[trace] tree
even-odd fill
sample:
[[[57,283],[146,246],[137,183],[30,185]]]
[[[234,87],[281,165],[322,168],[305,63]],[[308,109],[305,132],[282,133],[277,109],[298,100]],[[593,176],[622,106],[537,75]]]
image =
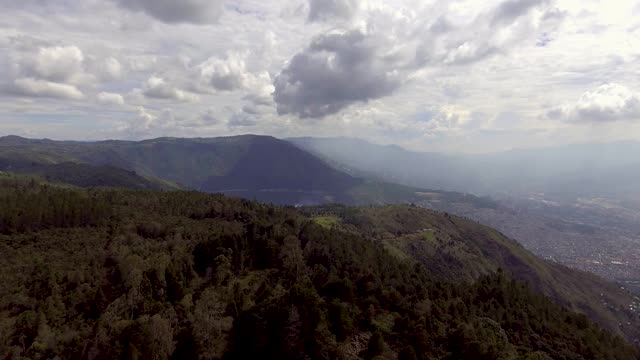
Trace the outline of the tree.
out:
[[[232,320],[224,316],[224,312],[226,305],[222,300],[219,294],[212,288],[208,288],[202,292],[200,299],[196,302],[195,309],[192,321],[193,327],[193,334],[199,347],[202,358],[207,359],[216,359],[222,356],[227,344],[227,333],[230,329]]]

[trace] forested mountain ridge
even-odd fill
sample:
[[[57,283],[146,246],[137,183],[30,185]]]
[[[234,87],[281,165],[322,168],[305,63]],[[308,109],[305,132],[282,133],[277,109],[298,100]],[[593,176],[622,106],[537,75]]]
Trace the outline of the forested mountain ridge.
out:
[[[331,202],[355,203],[372,202],[386,202],[390,197],[394,201],[399,186],[369,181],[346,174],[333,168],[320,159],[288,142],[267,136],[243,135],[230,137],[185,139],[179,138],[162,138],[140,141],[111,141],[89,142],[38,140],[27,139],[13,136],[0,138],[0,159],[5,159],[9,165],[13,162],[23,164],[22,168],[32,164],[43,167],[68,163],[74,163],[99,167],[108,166],[133,172],[150,179],[161,179],[171,184],[178,184],[184,188],[210,192],[220,192],[252,199],[283,204],[317,204]],[[0,170],[10,171],[15,170],[16,166],[3,166],[0,160]],[[409,201],[403,193],[402,201]],[[404,192],[412,192],[408,187]]]
[[[211,358],[348,359],[352,358],[413,359],[600,359],[638,359],[637,349],[576,313],[567,310],[512,279],[509,269],[501,271],[489,262],[470,278],[448,278],[443,270],[419,261],[418,252],[410,253],[400,243],[430,227],[440,231],[433,241],[458,231],[440,245],[440,250],[454,252],[477,241],[469,229],[492,236],[488,229],[459,218],[404,206],[338,210],[280,208],[223,196],[189,192],[165,192],[65,189],[4,175],[0,181],[0,256],[4,263],[0,272],[0,349],[2,357],[51,358],[151,358],[160,359]]]
[[[176,188],[191,189],[214,193],[219,192],[235,196],[272,203],[290,205],[312,205],[330,203],[342,203],[354,205],[397,203],[418,203],[424,200],[424,189],[369,179],[363,174],[349,174],[331,163],[289,142],[268,136],[242,135],[238,136],[211,138],[162,138],[140,141],[111,141],[89,142],[40,140],[10,136],[0,138],[0,171],[5,171],[39,175],[45,178],[84,187],[101,186],[108,178],[110,186],[140,189],[154,189],[147,183],[132,180],[133,176],[151,181],[156,188]],[[464,202],[474,206],[497,206],[492,200],[458,193],[429,190],[428,194],[437,193],[443,201]],[[51,171],[63,167],[70,168],[75,163],[75,169],[83,169],[91,171],[65,171],[66,177],[60,177],[60,171]],[[86,174],[104,174],[107,167],[113,170],[111,176],[103,176],[104,180],[100,182],[97,175],[91,177]]]
[[[179,188],[177,185],[157,179],[143,177],[134,172],[108,165],[96,166],[81,163],[69,162],[65,162],[50,164],[31,162],[22,162],[18,161],[14,158],[10,159],[4,159],[0,157],[0,169],[13,173],[38,177],[48,182],[72,185],[79,187],[110,187],[143,190],[174,190]]]
[[[322,220],[332,219],[329,224],[347,229],[355,227],[357,231],[377,240],[393,253],[403,258],[410,258],[417,261],[427,268],[432,275],[447,281],[471,281],[502,268],[519,281],[526,282],[533,289],[576,311],[587,314],[593,319],[615,331],[626,334],[628,338],[636,342],[640,339],[640,316],[629,309],[629,305],[640,303],[639,299],[617,285],[591,274],[570,269],[562,265],[538,258],[517,243],[496,230],[467,219],[412,206],[387,205],[389,206],[351,208],[340,206],[324,206],[305,209],[306,214]]]

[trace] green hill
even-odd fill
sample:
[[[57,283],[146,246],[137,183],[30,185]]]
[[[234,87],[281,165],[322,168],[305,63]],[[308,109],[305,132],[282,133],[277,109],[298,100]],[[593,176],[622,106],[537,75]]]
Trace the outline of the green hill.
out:
[[[31,165],[57,165],[70,162],[93,166],[103,170],[105,166],[133,172],[148,179],[161,179],[171,184],[212,193],[219,192],[241,197],[279,204],[318,204],[336,202],[356,204],[368,203],[411,202],[415,189],[357,178],[337,170],[320,159],[288,142],[267,136],[244,135],[232,137],[184,139],[174,138],[161,138],[136,142],[124,141],[81,142],[24,139],[16,136],[0,138],[0,169],[7,171],[18,168],[27,168]],[[2,166],[2,159],[15,166]]]
[[[391,252],[400,258],[411,259],[425,266],[432,274],[445,281],[471,281],[494,272],[498,269],[503,269],[520,281],[526,282],[533,289],[574,310],[585,314],[610,329],[626,336],[637,343],[640,338],[640,317],[638,313],[629,309],[629,305],[639,302],[638,298],[614,284],[591,274],[573,270],[561,265],[542,260],[496,230],[467,219],[420,208],[407,206],[394,206],[351,208],[339,206],[327,206],[305,210],[309,216],[333,219],[333,223],[344,229],[354,228],[358,233],[364,233],[380,242]]]
[[[167,182],[155,179],[146,178],[138,175],[134,172],[106,165],[102,166],[94,166],[82,163],[66,162],[51,164],[44,164],[31,161],[27,163],[16,163],[15,159],[7,160],[0,158],[0,170],[8,171],[14,173],[38,177],[49,182],[67,184],[80,187],[116,187],[129,189],[148,190],[166,190],[177,189],[177,186]]]
[[[514,243],[486,227],[465,220],[410,207],[352,208],[280,208],[223,196],[189,192],[159,192],[98,189],[80,190],[40,184],[10,176],[0,176],[0,279],[0,350],[2,358],[51,358],[238,359],[259,358],[300,359],[638,359],[638,351],[628,343],[576,313],[540,295],[533,280],[555,273],[549,264],[537,260]],[[511,270],[530,266],[534,272],[527,287]],[[450,257],[437,264],[431,250]],[[559,280],[548,284],[555,292],[563,293]]]

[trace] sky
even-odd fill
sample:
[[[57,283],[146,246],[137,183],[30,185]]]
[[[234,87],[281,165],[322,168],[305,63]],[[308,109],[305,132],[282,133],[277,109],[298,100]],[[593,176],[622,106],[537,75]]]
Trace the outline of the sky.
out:
[[[413,150],[476,153],[590,142],[609,142],[640,138],[640,0],[465,0],[459,1],[385,0],[181,0],[0,0],[0,136],[12,134],[35,138],[87,140],[114,139],[143,139],[163,136],[184,137],[209,137],[251,133],[278,136],[354,136],[382,144],[395,143]]]

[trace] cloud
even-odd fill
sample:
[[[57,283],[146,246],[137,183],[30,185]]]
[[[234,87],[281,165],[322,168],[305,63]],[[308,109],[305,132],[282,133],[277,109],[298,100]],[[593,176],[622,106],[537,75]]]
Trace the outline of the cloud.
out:
[[[120,134],[129,138],[147,138],[157,136],[166,136],[166,134],[184,133],[185,131],[190,134],[197,134],[199,129],[210,127],[221,124],[218,118],[212,109],[207,109],[194,116],[169,108],[165,108],[161,110],[153,110],[140,106],[135,109],[135,114],[125,121],[120,123],[116,130]]]
[[[218,117],[213,109],[206,109],[206,110],[193,118],[182,119],[178,121],[174,120],[175,126],[183,128],[196,128],[207,127],[220,124],[221,123]]]
[[[417,117],[419,124],[415,124],[416,127],[421,129],[423,133],[433,133],[457,131],[471,127],[475,125],[479,122],[480,114],[473,114],[467,110],[460,108],[459,106],[447,105],[448,106],[443,106],[433,112],[427,112],[422,115]]]
[[[249,114],[243,111],[243,112],[236,113],[232,115],[228,122],[228,126],[232,128],[237,127],[248,127],[254,126],[258,123],[256,119],[252,114]]]
[[[565,14],[554,7],[552,0],[507,0],[488,10],[475,15],[462,17],[469,20],[460,20],[461,16],[455,17],[457,21],[450,20],[446,12],[439,17],[428,27],[428,31],[421,31],[422,41],[416,52],[416,61],[424,66],[441,64],[450,65],[467,65],[481,61],[497,54],[505,54],[517,46],[527,42],[535,43],[540,36],[539,31],[544,31],[549,38],[563,21]]]
[[[34,38],[22,36],[11,38],[11,43],[17,45],[5,54],[9,62],[5,66],[8,71],[3,75],[7,78],[0,80],[5,82],[4,90],[13,95],[79,100],[85,98],[82,88],[89,88],[95,86],[100,79],[107,78],[120,74],[119,62],[113,58],[92,62],[79,47],[73,45],[69,46],[52,46],[48,43]]]
[[[208,24],[217,22],[223,11],[223,0],[127,0],[115,0],[120,6],[135,11],[141,11],[165,23],[181,23]]]
[[[634,121],[640,120],[640,94],[633,92],[625,86],[612,83],[600,85],[596,90],[586,92],[579,98],[577,102],[554,108],[547,112],[547,117],[554,119],[559,119],[568,121],[585,122],[608,122],[625,120]]]
[[[171,99],[183,102],[195,102],[199,100],[198,96],[179,89],[175,87],[161,78],[156,76],[151,76],[146,83],[143,92],[146,97],[158,99]]]
[[[97,95],[97,99],[99,103],[107,105],[123,105],[124,103],[124,99],[122,95],[115,93],[102,92]]]
[[[29,78],[20,78],[15,80],[13,84],[15,92],[20,95],[34,96],[37,97],[46,97],[76,100],[84,99],[84,94],[73,85],[57,83],[44,80]]]
[[[77,46],[67,46],[65,47],[56,47],[40,48],[39,52],[34,61],[32,70],[40,77],[51,81],[60,82],[70,81],[75,76],[83,71],[84,54]]]
[[[309,8],[308,21],[312,22],[319,21],[349,20],[356,14],[359,9],[359,0],[309,0]]]
[[[108,58],[104,60],[102,67],[103,68],[103,72],[107,77],[111,79],[115,79],[119,78],[122,74],[122,66],[118,60],[112,57],[108,57]]]
[[[149,135],[152,129],[156,124],[155,124],[158,117],[152,114],[144,107],[141,106],[136,109],[136,114],[131,118],[124,122],[121,122],[117,128],[118,132],[126,134],[129,137],[135,138]]]
[[[251,76],[246,69],[245,59],[242,55],[235,53],[229,53],[226,59],[211,58],[199,66],[201,74],[215,89],[223,91],[230,91],[242,89],[247,86]]]
[[[77,98],[79,91],[75,86],[88,83],[92,76],[85,71],[85,55],[77,46],[49,46],[33,48],[35,41],[26,41],[22,50],[8,55],[11,59],[11,75],[16,86],[24,91],[25,96],[46,93],[56,97]]]
[[[270,74],[265,71],[254,74],[247,69],[246,61],[247,53],[232,52],[227,54],[225,59],[214,57],[208,59],[197,67],[201,80],[215,89],[219,91],[231,91],[244,90],[258,97],[270,97],[273,90],[272,80]]]
[[[406,73],[400,70],[401,65],[394,59],[388,57],[387,47],[388,43],[383,37],[371,35],[359,30],[353,30],[344,32],[336,32],[322,35],[314,39],[309,47],[294,56],[283,70],[275,79],[275,89],[274,98],[279,114],[294,114],[302,118],[317,118],[335,113],[357,102],[364,102],[391,94],[396,89],[406,80]]]
[[[637,98],[640,90],[632,80],[639,72],[637,0],[614,2],[547,0],[436,1],[430,0],[363,0],[227,1],[221,18],[219,0],[210,8],[210,1],[126,0],[58,1],[28,0],[8,3],[0,13],[0,119],[4,126],[33,128],[37,137],[62,137],[109,136],[116,123],[137,120],[136,106],[144,106],[145,114],[157,117],[149,131],[154,135],[222,135],[234,113],[232,125],[255,124],[255,128],[237,127],[233,132],[248,131],[278,135],[338,135],[371,136],[387,142],[405,138],[386,129],[397,129],[403,135],[432,133],[445,139],[447,131],[456,136],[469,136],[470,146],[478,150],[488,143],[476,139],[478,130],[470,125],[476,112],[487,114],[482,130],[548,128],[573,141],[587,141],[595,135],[611,140],[639,136],[640,124],[620,119],[633,112],[633,101],[618,96],[622,105],[577,105],[580,95],[587,90],[594,94],[602,81],[626,85]],[[621,118],[600,127],[594,135],[577,119]],[[467,116],[446,113],[441,110],[452,104],[471,113]],[[539,117],[550,109],[566,123]],[[24,114],[50,114],[51,121],[43,122]],[[96,119],[89,135],[81,122],[86,118]],[[432,141],[416,142],[416,148],[431,149]],[[520,144],[512,139],[506,143],[526,147],[538,140]],[[505,112],[514,112],[522,119],[506,118]],[[429,113],[417,120],[414,114],[427,109]],[[169,105],[173,111],[173,121],[164,111]],[[161,81],[147,85],[153,76]],[[215,26],[190,26],[211,23]],[[307,120],[325,117],[324,121]]]
[[[548,0],[508,0],[499,5],[494,12],[491,24],[493,25],[511,23],[518,18],[526,14],[535,7],[548,3]]]
[[[182,126],[187,127],[196,127],[216,125],[220,123],[220,120],[212,109],[207,109],[205,112],[196,117],[196,119],[191,121],[186,121],[182,123]]]
[[[397,12],[384,7],[369,14],[364,24],[352,29],[333,29],[312,39],[309,46],[293,56],[281,72],[276,76],[274,97],[279,115],[292,114],[302,118],[320,118],[337,113],[356,103],[363,103],[391,95],[421,71],[473,64],[500,53],[507,53],[528,38],[534,46],[538,29],[543,28],[550,33],[558,21],[557,17],[546,15],[556,13],[547,0],[510,0],[472,16],[454,16],[449,7],[439,8],[437,4],[422,12]],[[334,6],[334,1],[322,6]]]

